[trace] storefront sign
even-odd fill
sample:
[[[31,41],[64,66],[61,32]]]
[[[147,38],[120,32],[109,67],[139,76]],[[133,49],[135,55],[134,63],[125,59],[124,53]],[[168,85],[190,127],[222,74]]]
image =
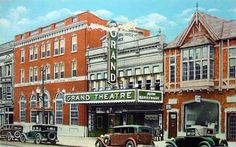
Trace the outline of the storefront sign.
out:
[[[95,92],[79,93],[69,94],[65,94],[65,102],[68,103],[105,103],[103,102],[107,103],[122,102],[131,102],[135,101],[136,93],[135,95],[135,90],[118,90],[116,91],[111,91]]]
[[[116,83],[117,75],[117,47],[118,31],[118,26],[116,22],[114,21],[110,21],[108,25],[109,29],[110,28],[108,32],[109,45],[108,54],[108,81],[110,84],[114,84]]]
[[[163,93],[160,91],[156,91],[142,90],[138,90],[138,95],[137,93],[138,97],[138,101],[141,102],[152,102],[159,103],[163,103]]]

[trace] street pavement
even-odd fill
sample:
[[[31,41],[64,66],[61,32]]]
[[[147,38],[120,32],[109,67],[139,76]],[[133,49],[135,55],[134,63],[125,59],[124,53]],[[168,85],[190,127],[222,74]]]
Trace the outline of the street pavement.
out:
[[[94,147],[94,146],[96,139],[97,138],[91,137],[73,137],[63,136],[59,136],[59,143],[58,141],[57,145],[50,145],[50,146],[51,147]],[[21,142],[16,141],[8,142],[4,140],[0,140],[0,147],[44,147],[49,146],[49,145],[50,144],[44,144],[36,145],[32,142],[21,143]],[[158,147],[165,147],[165,141],[155,141],[155,146]],[[236,147],[236,142],[229,142],[229,147]]]

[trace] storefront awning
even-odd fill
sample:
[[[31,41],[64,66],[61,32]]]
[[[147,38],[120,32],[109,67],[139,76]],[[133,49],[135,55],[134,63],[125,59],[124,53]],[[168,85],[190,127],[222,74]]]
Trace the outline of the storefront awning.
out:
[[[161,91],[142,90],[140,89],[132,89],[130,90],[121,90],[103,91],[95,92],[75,93],[69,93],[65,94],[64,98],[64,102],[67,103],[81,103],[90,104],[109,103],[130,103],[134,102],[143,103],[163,103],[163,92]]]

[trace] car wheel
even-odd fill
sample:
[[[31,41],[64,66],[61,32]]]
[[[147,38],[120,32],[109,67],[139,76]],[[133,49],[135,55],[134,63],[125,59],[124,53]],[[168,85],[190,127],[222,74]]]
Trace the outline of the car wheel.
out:
[[[20,140],[23,144],[24,143],[26,142],[26,138],[22,133],[20,136]]]
[[[168,143],[164,146],[167,147],[175,147],[171,144]]]
[[[95,143],[95,147],[104,147],[101,141],[102,140],[97,140]]]
[[[11,141],[12,140],[11,133],[9,131],[7,134],[7,141]]]
[[[38,132],[35,136],[34,144],[35,143],[36,144],[40,144],[41,142],[41,134],[39,133]]]
[[[201,144],[200,147],[212,147],[207,144]]]
[[[20,134],[22,134],[18,131],[15,131],[14,136],[16,139],[20,138]]]
[[[228,147],[228,144],[226,140],[222,140],[222,142],[221,140],[219,145],[224,147]]]
[[[127,140],[125,147],[135,147],[135,145],[133,141],[129,140],[128,142]]]
[[[55,141],[56,139],[56,133],[54,132],[49,132],[47,136],[49,141]]]
[[[110,141],[109,137],[105,137],[103,142],[107,145],[111,144],[110,143]]]

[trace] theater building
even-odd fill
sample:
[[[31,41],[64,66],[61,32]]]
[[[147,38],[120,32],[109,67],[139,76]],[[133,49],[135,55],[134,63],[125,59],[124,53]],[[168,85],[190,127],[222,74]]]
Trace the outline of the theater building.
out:
[[[186,128],[195,125],[200,125],[215,128],[217,135],[231,141],[236,141],[235,129],[236,127],[235,121],[236,117],[236,94],[235,90],[236,84],[236,35],[236,20],[227,20],[207,14],[202,12],[196,11],[188,25],[183,32],[176,37],[173,41],[169,43],[164,52],[164,68],[165,78],[164,89],[165,93],[164,98],[165,109],[164,114],[164,126],[167,138],[183,135]]]
[[[11,41],[0,45],[0,125],[8,124],[12,124],[13,122],[13,102],[14,98],[13,93],[14,88],[13,87],[13,55],[14,43],[15,42]]]
[[[14,122],[19,123],[25,126],[26,130],[30,128],[30,126],[37,123],[56,124],[61,135],[66,134],[81,136],[86,136],[87,128],[87,104],[64,104],[64,93],[79,92],[84,92],[88,90],[87,77],[86,51],[87,47],[92,47],[90,48],[101,46],[100,38],[104,36],[106,32],[99,30],[93,30],[86,28],[92,23],[104,26],[107,24],[107,21],[100,18],[89,12],[85,12],[48,25],[15,36],[14,65],[15,78],[14,83],[15,90],[14,93]],[[44,95],[44,106],[43,103],[43,97]]]
[[[109,54],[108,52],[109,46],[107,35],[101,39],[103,43],[101,47],[93,48],[88,49],[86,54],[88,67],[89,92],[87,93],[97,95],[94,100],[88,102],[88,128],[90,136],[95,136],[108,131],[110,127],[117,125],[135,124],[152,126],[154,128],[158,126],[162,127],[163,113],[162,109],[163,97],[162,89],[160,85],[163,81],[163,50],[165,38],[163,35],[149,36],[144,36],[137,32],[119,32],[117,50],[117,79],[116,83],[112,85],[108,84],[108,58]],[[111,96],[112,92],[116,96]]]

